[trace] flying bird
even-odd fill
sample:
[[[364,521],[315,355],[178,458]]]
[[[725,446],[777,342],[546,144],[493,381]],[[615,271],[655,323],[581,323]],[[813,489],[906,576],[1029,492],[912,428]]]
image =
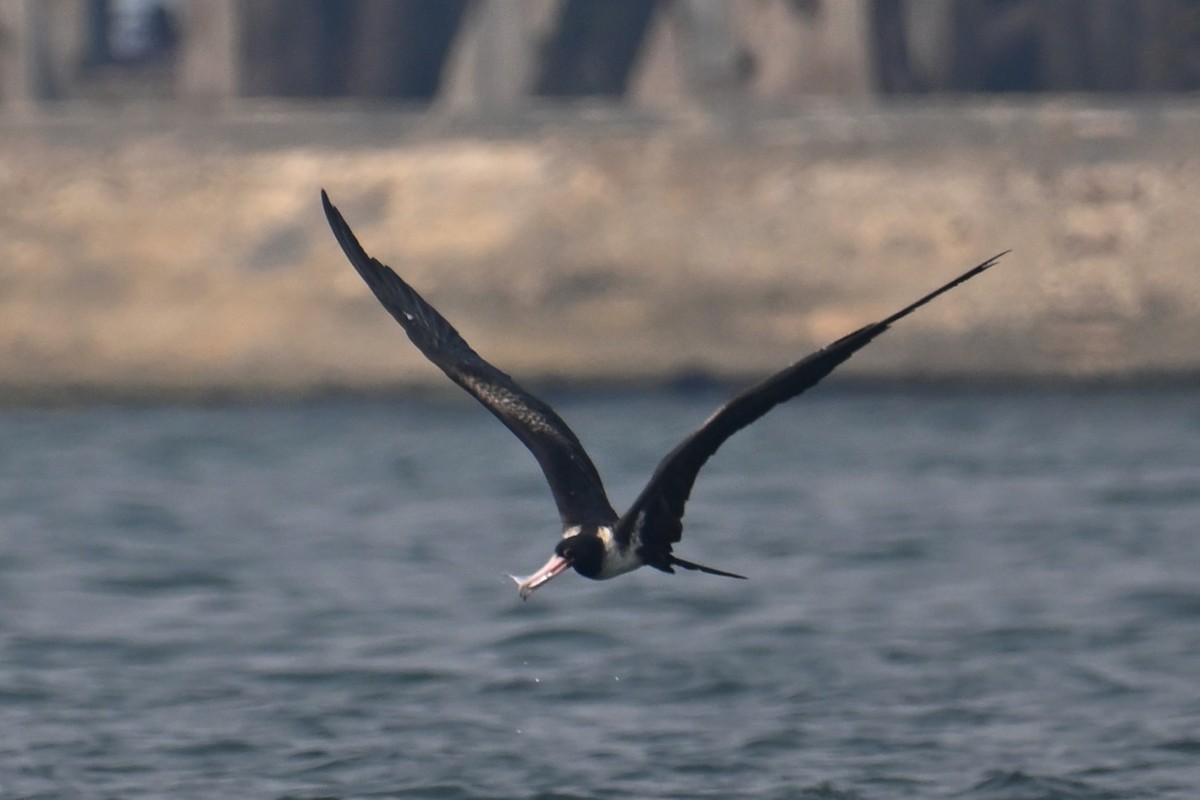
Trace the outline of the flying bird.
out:
[[[744,580],[744,576],[685,560],[673,554],[673,545],[681,540],[684,509],[700,469],[728,438],[778,405],[810,388],[895,323],[942,294],[991,268],[1006,251],[984,262],[883,320],[865,325],[734,396],[662,459],[644,489],[621,516],[611,506],[598,472],[576,435],[551,407],[519,386],[513,379],[476,353],[452,325],[389,267],[367,254],[336,207],[322,190],[323,208],[335,237],[354,268],[427,359],[480,402],[520,439],[536,458],[548,482],[562,522],[562,537],[547,563],[528,577],[515,577],[521,599],[570,567],[586,578],[606,580],[646,565],[671,574],[678,568]]]

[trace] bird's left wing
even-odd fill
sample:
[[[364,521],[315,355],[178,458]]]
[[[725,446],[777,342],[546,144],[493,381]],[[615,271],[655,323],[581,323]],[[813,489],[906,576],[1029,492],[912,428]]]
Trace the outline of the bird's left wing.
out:
[[[942,294],[988,269],[1005,253],[1000,253],[883,320],[864,326],[740,393],[721,407],[662,460],[647,485],[620,521],[615,534],[621,542],[640,541],[644,548],[658,549],[663,560],[669,557],[671,544],[680,540],[685,506],[698,473],[705,463],[730,436],[757,420],[778,404],[794,397],[812,387],[896,322]]]
[[[417,348],[450,378],[477,399],[525,444],[539,463],[551,489],[564,526],[584,524],[610,524],[616,518],[597,471],[575,434],[549,406],[520,387],[512,378],[475,353],[450,323],[390,268],[367,254],[324,190],[322,200],[327,219],[346,256],[388,312],[398,321]]]

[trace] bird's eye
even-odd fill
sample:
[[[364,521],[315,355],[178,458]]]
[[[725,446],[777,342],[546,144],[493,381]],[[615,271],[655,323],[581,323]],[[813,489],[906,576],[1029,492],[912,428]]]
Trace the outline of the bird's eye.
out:
[[[573,558],[573,550],[570,548],[564,548],[562,553],[562,557],[568,559]]]

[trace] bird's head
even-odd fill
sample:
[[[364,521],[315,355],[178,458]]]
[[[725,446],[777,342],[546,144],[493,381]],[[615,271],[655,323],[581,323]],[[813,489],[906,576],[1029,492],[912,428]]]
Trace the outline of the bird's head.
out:
[[[565,537],[556,545],[554,554],[544,566],[534,573],[524,578],[509,575],[517,584],[521,598],[526,599],[536,589],[570,567],[585,577],[594,578],[601,572],[605,549],[603,540],[594,532],[584,532]]]

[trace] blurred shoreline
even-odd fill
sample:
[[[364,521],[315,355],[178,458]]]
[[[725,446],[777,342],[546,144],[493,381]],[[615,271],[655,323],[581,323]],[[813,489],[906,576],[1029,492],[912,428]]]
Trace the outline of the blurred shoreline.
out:
[[[816,104],[802,114],[652,113],[589,107],[483,119],[355,106],[244,105],[212,115],[140,105],[105,111],[82,106],[0,122],[0,184],[8,201],[0,214],[0,402],[8,404],[311,397],[440,387],[445,378],[426,364],[346,263],[321,216],[318,191],[327,188],[370,253],[392,266],[452,321],[479,352],[527,384],[570,387],[672,385],[692,379],[737,382],[772,371],[887,313],[999,251],[1013,249],[1001,265],[905,320],[838,373],[851,380],[1015,384],[1193,381],[1200,373],[1200,240],[1194,216],[1200,197],[1200,103],[1139,98],[1127,103],[1060,100],[922,102],[854,107]]]

